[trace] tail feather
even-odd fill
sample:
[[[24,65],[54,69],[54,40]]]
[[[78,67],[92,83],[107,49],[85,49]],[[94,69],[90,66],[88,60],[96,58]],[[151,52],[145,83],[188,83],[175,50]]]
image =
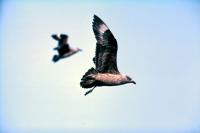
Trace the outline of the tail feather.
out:
[[[83,76],[81,80],[80,84],[82,88],[90,88],[94,86],[95,86],[95,79],[92,77],[97,74],[97,71],[93,68],[92,68],[88,70]]]

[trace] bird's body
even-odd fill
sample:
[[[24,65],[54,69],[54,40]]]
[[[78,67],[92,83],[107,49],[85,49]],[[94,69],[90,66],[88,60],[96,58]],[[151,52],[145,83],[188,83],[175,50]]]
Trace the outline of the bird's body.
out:
[[[52,38],[58,41],[58,46],[55,48],[53,49],[58,51],[58,55],[54,55],[52,59],[53,62],[56,62],[63,58],[69,57],[70,56],[82,50],[78,48],[71,48],[68,43],[68,36],[64,34],[61,34],[59,38],[58,35],[54,34],[53,36],[52,34]]]
[[[92,76],[94,80],[100,83],[98,86],[110,86],[121,85],[125,83],[124,81],[126,80],[126,76],[122,74],[118,74],[106,73],[97,73],[97,74]]]
[[[94,68],[89,69],[82,78],[80,83],[81,87],[86,88],[93,88],[84,94],[86,95],[92,92],[95,87],[100,86],[113,86],[120,85],[128,83],[132,83],[136,84],[136,82],[134,81],[128,76],[119,72],[117,66],[117,50],[118,48],[117,41],[114,37],[112,33],[109,29],[107,25],[98,17],[94,14],[93,25],[93,31],[95,35],[96,41],[97,39],[95,56],[93,59],[94,63],[96,67]]]

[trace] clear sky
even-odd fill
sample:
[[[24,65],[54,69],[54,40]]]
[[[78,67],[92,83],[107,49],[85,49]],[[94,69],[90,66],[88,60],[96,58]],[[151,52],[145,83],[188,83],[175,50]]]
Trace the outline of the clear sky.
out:
[[[41,0],[5,0],[1,2],[0,33],[0,70],[1,74],[0,81],[0,128],[3,133],[64,133],[68,132],[73,133],[109,133],[107,132],[119,133],[123,132],[130,133],[192,133],[200,132],[200,30],[200,2],[193,0],[171,0],[163,2],[156,0],[131,1],[127,0],[95,1],[89,0],[82,2],[78,0],[74,1],[62,0],[55,1],[49,0],[39,1]],[[84,96],[85,90],[79,86],[80,79],[85,72],[94,65],[92,61],[94,54],[96,41],[92,29],[92,20],[94,14],[98,15],[108,25],[118,42],[118,67],[121,72],[130,76],[137,82],[137,85],[128,84],[121,86],[96,88],[93,92],[86,97]],[[58,43],[50,37],[54,33],[65,33],[69,35],[69,42],[75,47],[81,47],[83,51],[69,58],[62,60],[55,64],[51,60],[52,56],[56,53],[53,49]]]

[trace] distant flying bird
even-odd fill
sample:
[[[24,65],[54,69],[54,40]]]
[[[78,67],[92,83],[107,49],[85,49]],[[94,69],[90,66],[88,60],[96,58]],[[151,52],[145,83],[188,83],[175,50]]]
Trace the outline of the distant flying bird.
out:
[[[100,86],[115,86],[130,83],[136,84],[136,82],[132,80],[129,76],[122,74],[118,71],[117,64],[117,51],[118,47],[117,42],[113,35],[106,24],[97,16],[95,14],[93,20],[93,26],[92,24],[94,34],[97,41],[96,46],[96,51],[95,56],[93,59],[94,65],[95,63],[96,68],[92,68],[88,70],[82,78],[80,83],[81,87],[86,89],[89,88],[93,88],[88,91],[84,94],[86,95],[90,93],[94,90],[95,87]]]
[[[58,41],[58,46],[55,48],[53,49],[58,51],[58,55],[54,55],[52,59],[53,62],[56,62],[60,59],[68,57],[82,50],[78,48],[71,48],[68,43],[68,35],[62,34],[61,34],[59,38],[57,34],[53,34],[52,37],[54,39]]]

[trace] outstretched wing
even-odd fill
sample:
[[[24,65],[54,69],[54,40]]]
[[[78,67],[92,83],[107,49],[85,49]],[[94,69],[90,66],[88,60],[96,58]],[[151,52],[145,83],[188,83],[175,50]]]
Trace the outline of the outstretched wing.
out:
[[[96,47],[96,51],[94,59],[93,59],[96,66],[96,70],[99,72],[104,73],[119,73],[117,66],[117,51],[118,47],[117,46],[117,42],[113,35],[106,24],[101,20],[98,16],[94,15],[93,24],[93,30],[95,35],[96,41],[97,39]]]

